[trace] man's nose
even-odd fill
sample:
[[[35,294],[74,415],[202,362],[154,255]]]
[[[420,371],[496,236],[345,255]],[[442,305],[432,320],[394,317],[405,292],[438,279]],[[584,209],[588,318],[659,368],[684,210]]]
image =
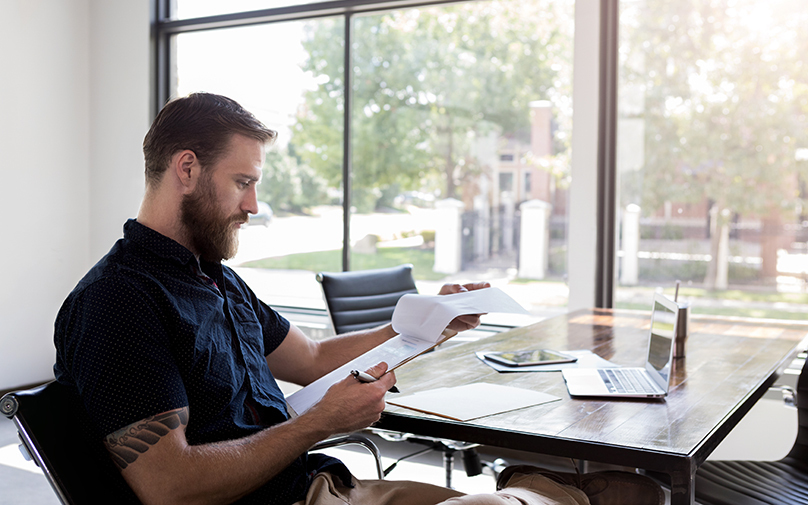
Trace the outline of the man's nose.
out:
[[[258,214],[257,197],[257,190],[258,189],[254,188],[248,191],[242,204],[242,210],[243,210],[251,214]]]

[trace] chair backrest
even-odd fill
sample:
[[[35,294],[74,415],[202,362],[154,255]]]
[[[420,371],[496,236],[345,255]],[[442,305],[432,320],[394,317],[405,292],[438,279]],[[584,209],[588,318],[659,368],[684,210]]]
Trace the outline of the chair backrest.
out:
[[[40,467],[63,504],[93,504],[97,503],[136,504],[140,503],[110,459],[100,439],[95,439],[88,434],[89,421],[79,398],[67,387],[55,381],[36,388],[9,393],[0,400],[0,409],[5,416],[13,420],[26,449]]]
[[[401,296],[408,293],[417,293],[411,263],[391,268],[334,273],[324,272],[317,273],[317,280],[321,283],[330,318],[337,334],[366,329],[390,322],[396,304]]]
[[[795,443],[787,457],[796,459],[804,463],[808,464],[808,359],[806,359],[797,382],[796,401],[796,405],[798,409],[798,431]]]

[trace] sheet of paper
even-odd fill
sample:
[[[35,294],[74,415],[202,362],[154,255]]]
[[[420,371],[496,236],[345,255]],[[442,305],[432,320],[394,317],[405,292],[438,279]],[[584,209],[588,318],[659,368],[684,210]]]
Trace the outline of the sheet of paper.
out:
[[[577,362],[515,367],[509,366],[485,359],[485,352],[475,352],[476,356],[487,365],[499,372],[539,372],[560,371],[566,368],[616,368],[620,366],[604,359],[588,350],[578,350],[570,351],[564,350],[563,353],[578,357]]]
[[[460,315],[498,312],[527,314],[526,310],[518,303],[498,288],[483,289],[447,295],[425,295],[407,294],[400,299],[394,311],[392,322],[395,331],[402,334],[416,335],[420,338],[435,341],[440,338],[441,333],[454,318]]]
[[[387,403],[459,421],[466,421],[495,414],[558,400],[558,397],[541,392],[486,383],[475,383],[457,387],[435,389],[401,397],[388,395]]]
[[[398,335],[346,364],[329,373],[294,393],[287,398],[287,403],[296,413],[301,414],[310,408],[324,396],[330,386],[348,376],[352,370],[364,371],[381,362],[387,363],[389,368],[393,369],[402,363],[434,346],[436,343],[403,335]]]

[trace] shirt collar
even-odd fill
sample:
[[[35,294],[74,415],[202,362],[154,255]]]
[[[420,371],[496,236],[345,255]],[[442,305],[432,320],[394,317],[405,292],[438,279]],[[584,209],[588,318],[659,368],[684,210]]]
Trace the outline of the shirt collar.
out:
[[[192,252],[177,242],[144,225],[141,224],[134,219],[129,219],[124,225],[124,239],[129,240],[148,250],[156,255],[166,259],[173,260],[183,265],[194,264],[198,265],[198,261]]]

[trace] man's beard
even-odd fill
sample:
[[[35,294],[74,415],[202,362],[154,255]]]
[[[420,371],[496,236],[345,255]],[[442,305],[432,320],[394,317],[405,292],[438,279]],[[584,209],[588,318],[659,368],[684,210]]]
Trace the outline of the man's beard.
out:
[[[232,225],[237,222],[246,222],[250,216],[246,213],[242,213],[228,217],[224,216],[216,204],[217,200],[212,182],[209,177],[204,176],[197,188],[191,195],[185,196],[181,203],[181,213],[180,218],[186,232],[191,247],[201,258],[211,262],[219,262],[224,259],[232,258],[238,250],[238,228]]]

